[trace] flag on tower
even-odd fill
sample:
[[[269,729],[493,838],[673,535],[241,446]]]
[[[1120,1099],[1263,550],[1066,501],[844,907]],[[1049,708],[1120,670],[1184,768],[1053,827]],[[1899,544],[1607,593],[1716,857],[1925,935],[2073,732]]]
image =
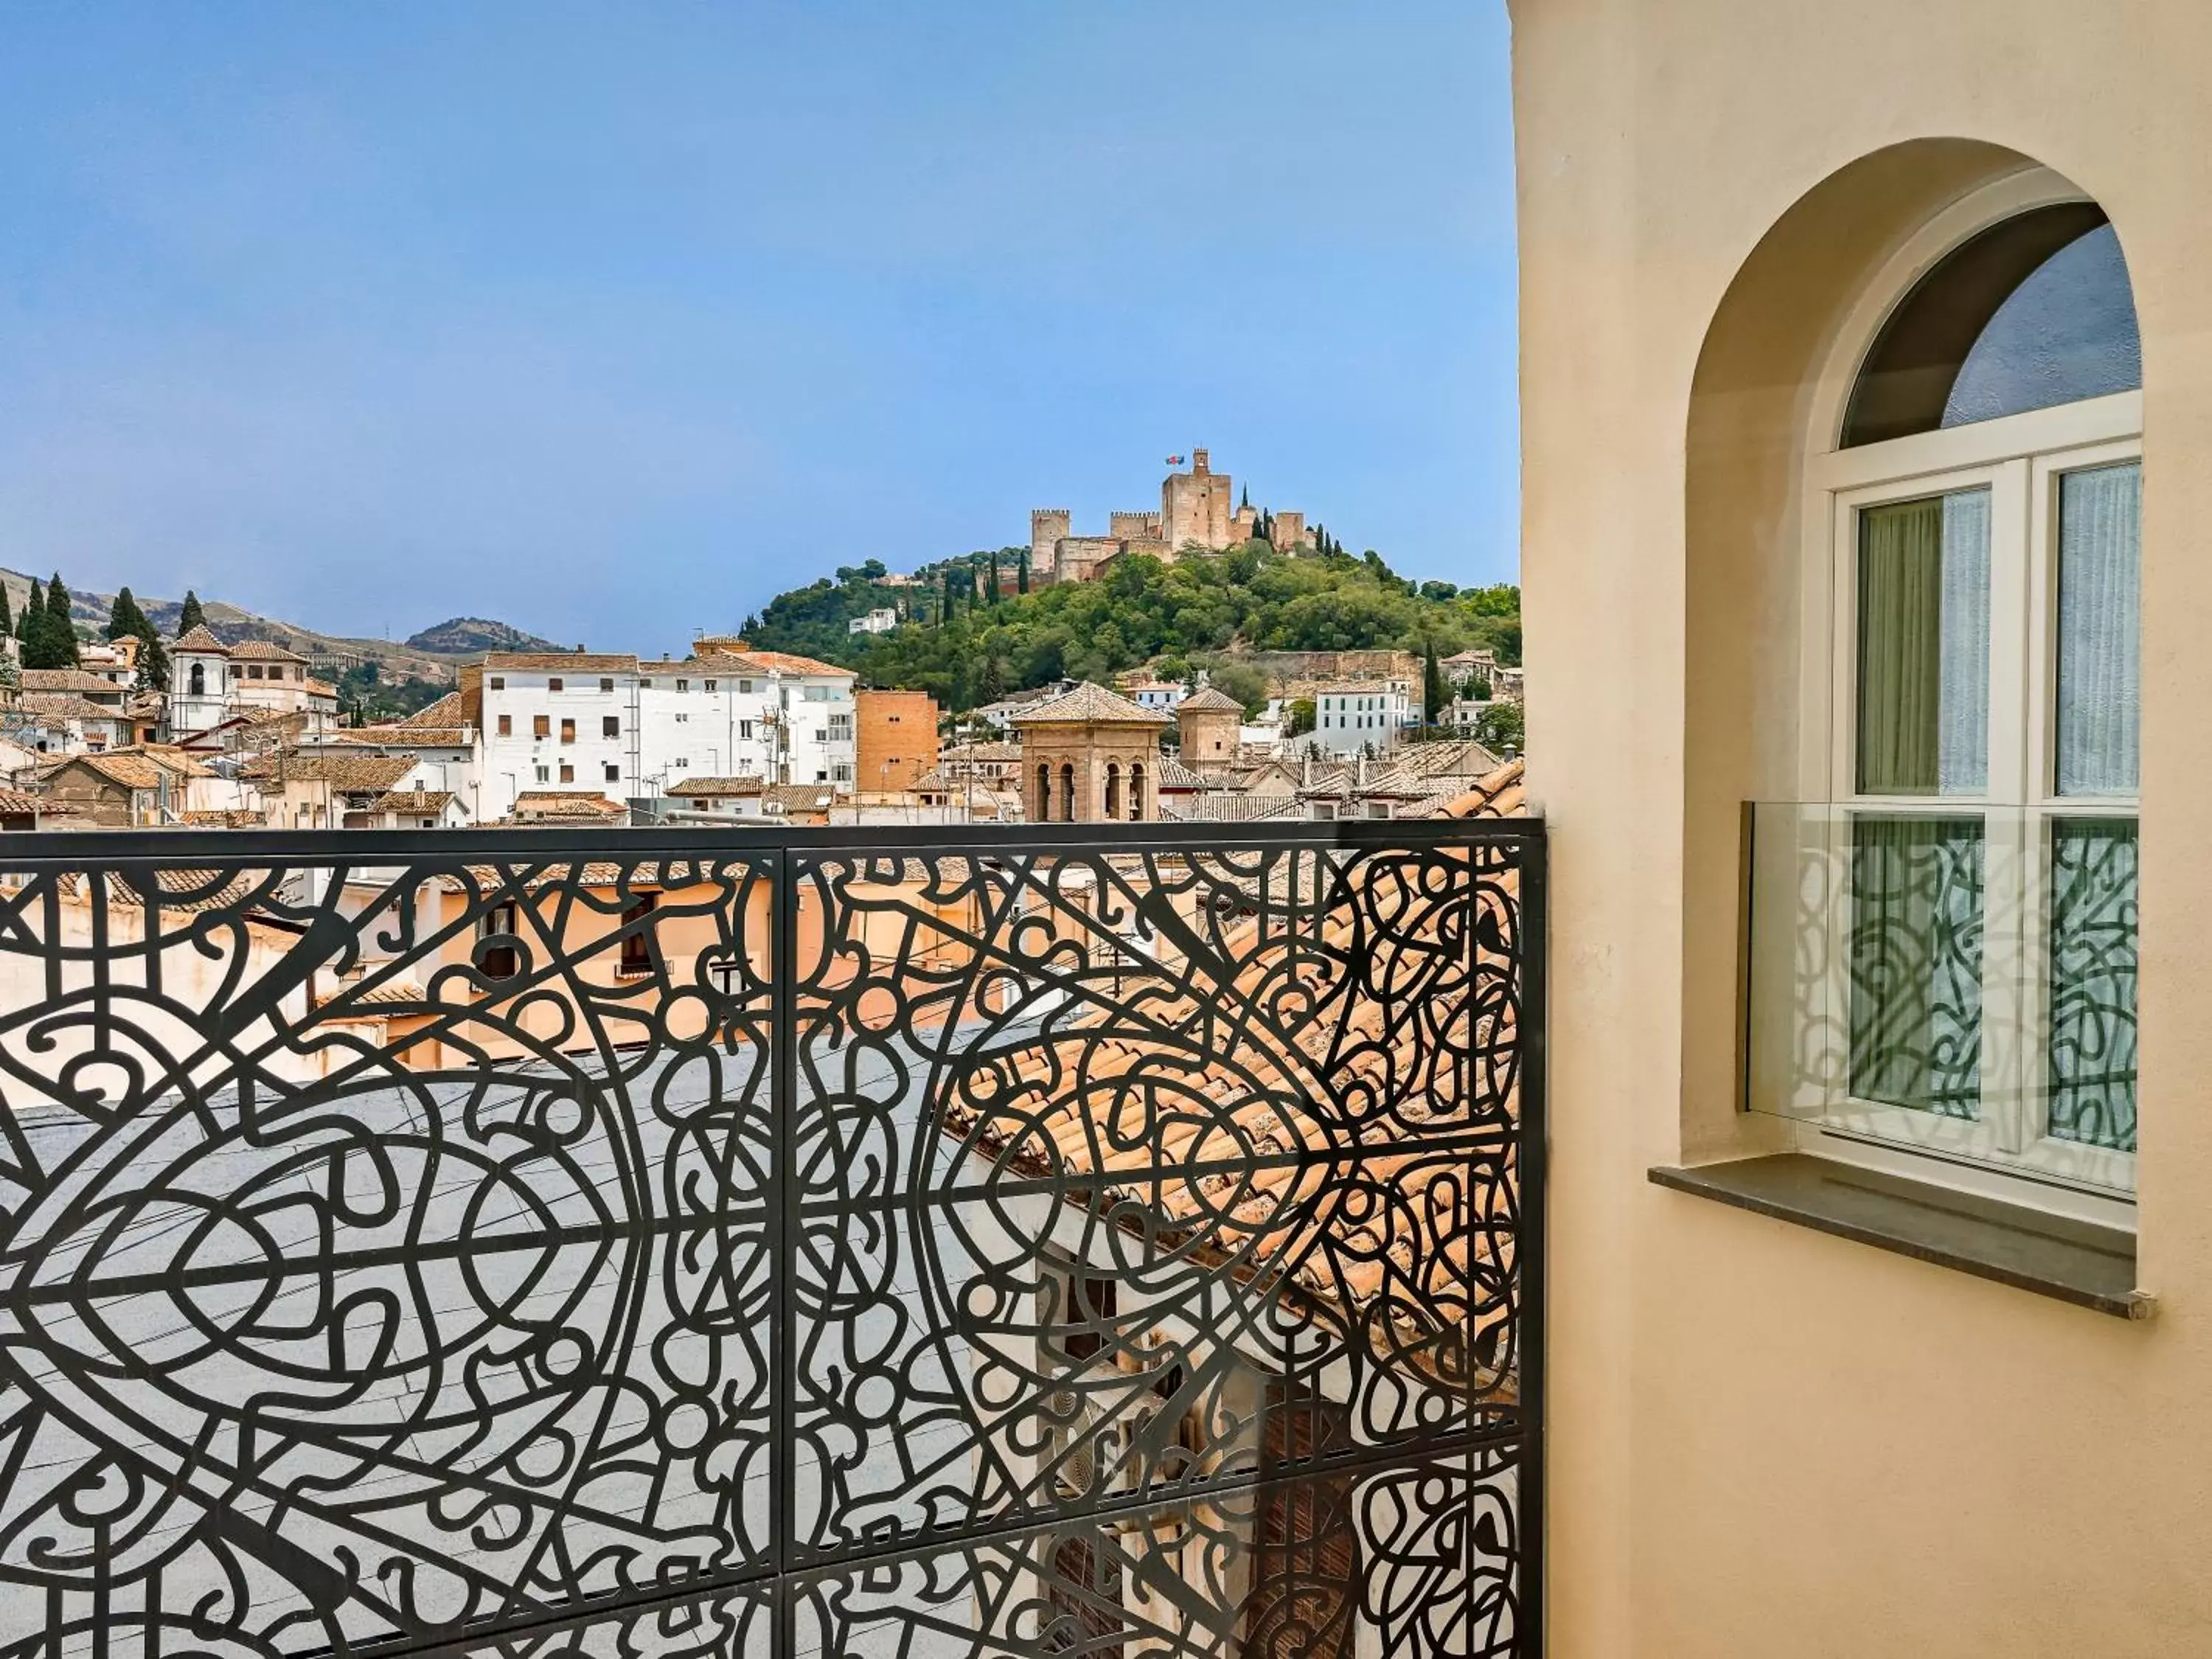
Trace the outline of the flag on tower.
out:
[[[1186,457],[1180,455],[1167,457],[1165,464],[1171,465],[1180,465],[1185,464]]]

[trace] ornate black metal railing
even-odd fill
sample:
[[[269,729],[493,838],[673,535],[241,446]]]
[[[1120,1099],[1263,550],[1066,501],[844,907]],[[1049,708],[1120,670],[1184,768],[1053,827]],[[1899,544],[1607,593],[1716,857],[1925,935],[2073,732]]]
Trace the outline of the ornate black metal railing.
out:
[[[641,1654],[1521,1655],[1540,1649],[1542,827],[1496,822],[1222,828],[15,836],[0,860],[0,1655]]]

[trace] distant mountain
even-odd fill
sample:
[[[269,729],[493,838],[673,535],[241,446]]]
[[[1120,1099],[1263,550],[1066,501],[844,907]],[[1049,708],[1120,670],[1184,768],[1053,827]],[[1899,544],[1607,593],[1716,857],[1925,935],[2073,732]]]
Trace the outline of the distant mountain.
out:
[[[444,655],[471,657],[488,652],[556,652],[565,647],[502,622],[475,617],[454,617],[411,635],[405,643],[412,649]]]
[[[260,639],[307,657],[318,672],[334,679],[354,669],[374,664],[380,679],[392,684],[413,678],[447,685],[455,681],[458,664],[487,649],[560,649],[507,623],[473,618],[457,618],[428,629],[403,644],[388,640],[331,635],[295,623],[265,617],[218,599],[203,598],[203,610],[211,627],[228,644]],[[105,625],[112,604],[112,593],[71,588],[73,620],[95,632]],[[163,634],[173,636],[181,608],[180,599],[159,599],[138,594],[141,607]],[[31,576],[0,568],[0,586],[5,589],[11,614],[17,613],[28,596]]]

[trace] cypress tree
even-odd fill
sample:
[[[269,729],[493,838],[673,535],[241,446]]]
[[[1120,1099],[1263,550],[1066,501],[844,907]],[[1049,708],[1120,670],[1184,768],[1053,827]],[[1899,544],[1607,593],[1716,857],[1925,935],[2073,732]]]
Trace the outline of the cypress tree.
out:
[[[139,635],[140,648],[137,659],[138,684],[142,690],[165,691],[169,688],[169,664],[167,655],[157,632],[149,622],[143,633]]]
[[[33,577],[23,610],[16,617],[14,630],[16,637],[27,648],[32,642],[34,620],[44,617],[45,611],[44,592],[42,584]]]
[[[112,603],[110,615],[104,631],[104,637],[112,641],[128,636],[142,636],[146,621],[127,585],[118,590]]]
[[[1030,555],[1029,550],[1024,548],[1019,554],[1017,574],[1018,593],[1026,596],[1030,591]]]
[[[988,592],[989,604],[997,605],[1000,601],[999,556],[995,550],[989,555],[988,573]]]
[[[4,583],[0,583],[0,635],[12,635],[15,630],[14,623]]]
[[[1425,722],[1433,726],[1439,720],[1446,698],[1445,686],[1434,641],[1431,639],[1425,647],[1423,688],[1424,686]]]
[[[177,628],[177,634],[179,638],[195,627],[204,625],[205,619],[202,606],[194,592],[188,589],[181,606]]]
[[[74,623],[72,599],[58,570],[50,579],[46,591],[49,651],[58,659],[52,665],[59,667],[79,666],[81,660]]]
[[[950,623],[955,613],[957,602],[955,581],[955,568],[948,564],[944,574],[944,592],[942,621]]]

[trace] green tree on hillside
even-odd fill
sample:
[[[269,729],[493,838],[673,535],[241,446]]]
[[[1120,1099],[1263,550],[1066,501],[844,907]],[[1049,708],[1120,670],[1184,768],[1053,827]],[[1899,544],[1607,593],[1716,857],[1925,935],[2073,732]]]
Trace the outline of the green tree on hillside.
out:
[[[112,603],[110,616],[104,629],[104,637],[111,641],[127,636],[137,636],[141,633],[145,619],[128,585],[119,588]]]
[[[204,624],[205,618],[201,603],[193,591],[188,588],[181,606],[177,626],[177,635],[180,637],[196,627]]]
[[[1447,697],[1447,692],[1436,645],[1432,638],[1426,644],[1424,654],[1423,678],[1423,715],[1425,723],[1433,726],[1441,720]]]
[[[0,635],[12,636],[15,631],[14,621],[4,583],[0,583]]]
[[[35,613],[26,615],[27,630],[22,636],[22,665],[27,669],[47,670],[75,667],[81,663],[71,611],[70,596],[58,571],[47,582],[42,596],[38,596]]]
[[[1019,555],[1017,578],[1018,593],[1025,596],[1030,592],[1030,554],[1029,549],[1022,549]]]
[[[45,608],[43,584],[34,577],[31,582],[28,594],[22,611],[16,617],[14,628],[15,635],[20,643],[27,647],[31,641],[33,620],[43,616]]]

